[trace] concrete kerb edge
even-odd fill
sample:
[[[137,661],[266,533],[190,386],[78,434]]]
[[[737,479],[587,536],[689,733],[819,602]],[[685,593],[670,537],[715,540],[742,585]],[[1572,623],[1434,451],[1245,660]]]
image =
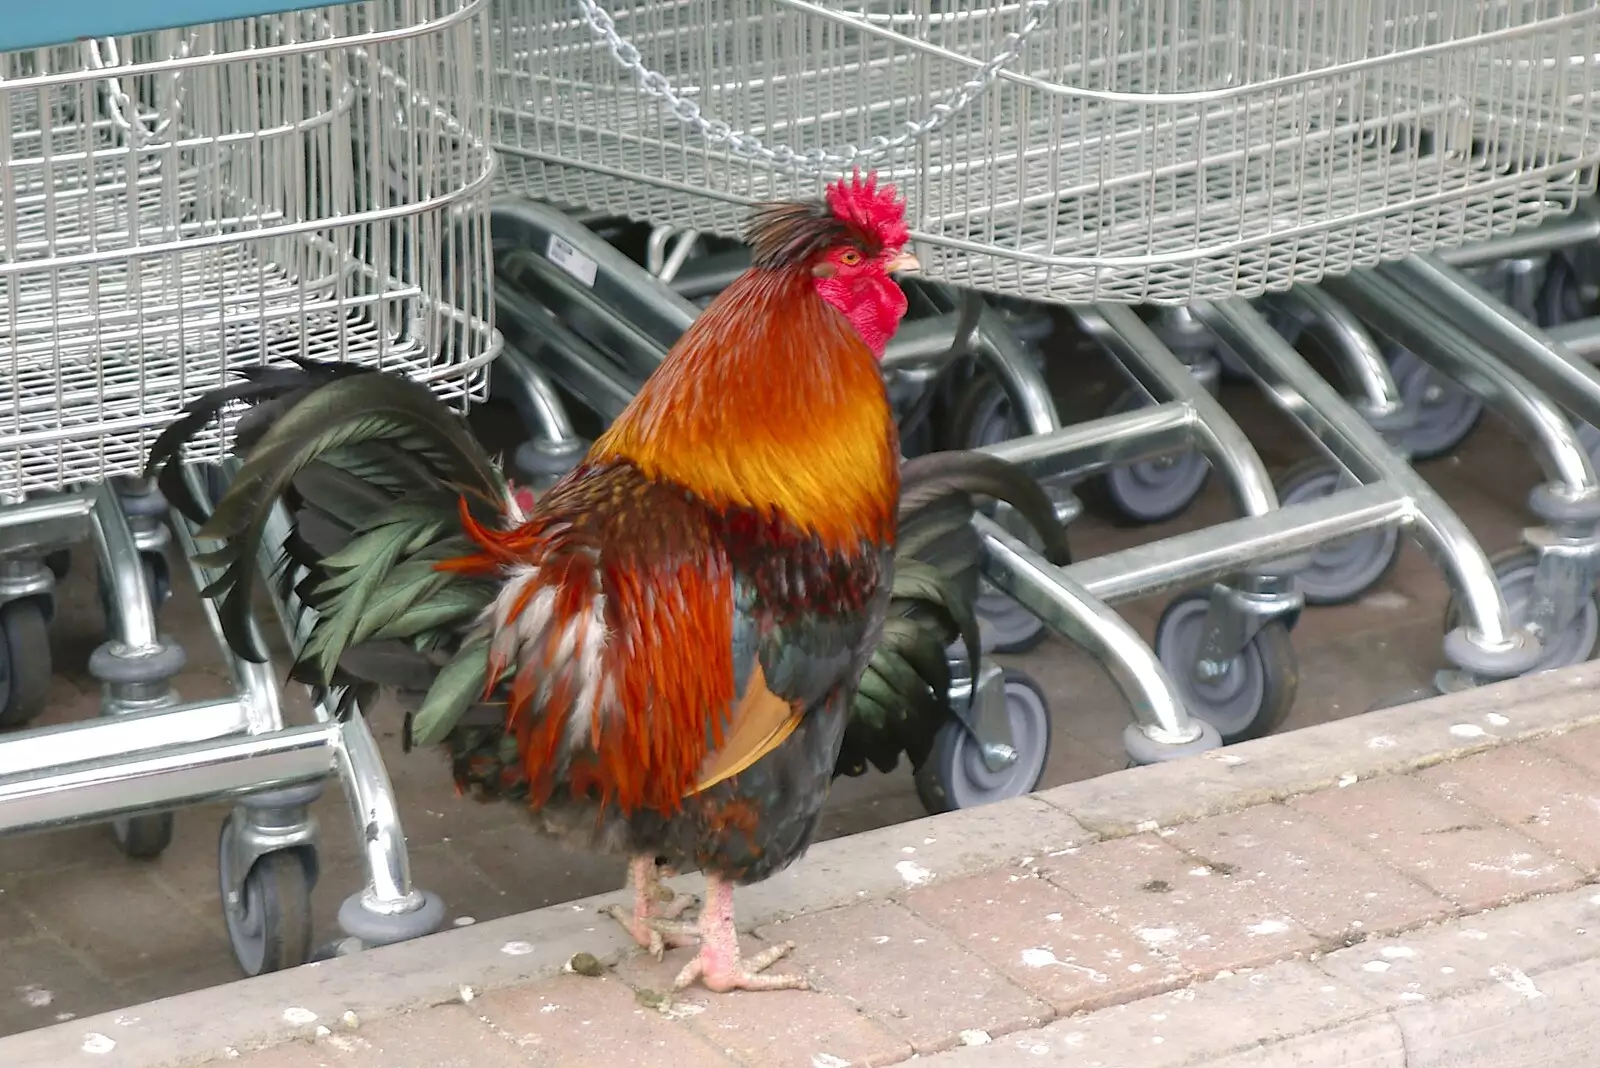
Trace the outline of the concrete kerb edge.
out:
[[[955,812],[818,844],[797,866],[765,883],[739,891],[740,918],[748,928],[866,900],[892,897],[934,879],[978,872],[1093,841],[1168,826],[1362,779],[1401,773],[1484,750],[1600,723],[1600,666],[1587,664],[1274,736],[1168,764],[1131,769],[983,808]],[[596,908],[623,898],[613,893],[437,933],[426,938],[0,1038],[0,1064],[19,1067],[93,1065],[105,1068],[174,1068],[228,1058],[231,1054],[310,1036],[322,1027],[335,1032],[369,1021],[557,974],[580,950],[612,965],[633,947]]]

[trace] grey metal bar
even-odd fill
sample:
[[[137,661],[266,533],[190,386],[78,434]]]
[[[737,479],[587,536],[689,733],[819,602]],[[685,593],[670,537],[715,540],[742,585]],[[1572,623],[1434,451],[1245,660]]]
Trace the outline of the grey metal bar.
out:
[[[222,698],[176,707],[36,728],[5,736],[0,747],[0,778],[43,771],[61,766],[64,754],[74,761],[102,760],[138,752],[190,744],[247,733],[249,725],[244,703],[236,698]]]
[[[1600,360],[1600,317],[1591,317],[1547,328],[1546,333],[1550,340],[1562,346],[1575,355],[1591,361]]]
[[[337,725],[317,724],[261,735],[198,742],[190,745],[68,765],[28,775],[0,779],[0,833],[36,830],[162,808],[186,807],[250,793],[324,779],[335,771],[339,741]]]
[[[983,571],[991,583],[1039,616],[1052,631],[1083,647],[1106,668],[1129,704],[1136,722],[1146,735],[1158,743],[1173,745],[1189,743],[1201,736],[1202,728],[1190,718],[1177,696],[1177,688],[1151,649],[1123,618],[1115,613],[1082,588],[1070,574],[1054,567],[995,523],[980,515],[973,519],[985,552]]]
[[[1170,402],[1074,424],[1048,433],[1031,435],[983,446],[979,450],[1020,466],[1033,479],[1040,482],[1087,477],[1102,470],[1196,446],[1201,436],[1199,418],[1192,408],[1182,402]]]
[[[1463,523],[1427,483],[1386,444],[1246,301],[1197,302],[1195,313],[1245,362],[1266,387],[1267,395],[1311,432],[1329,456],[1365,483],[1382,483],[1401,492],[1416,504],[1412,526],[1418,539],[1447,576],[1477,634],[1474,644],[1488,652],[1509,652],[1524,648],[1529,640],[1511,621],[1491,566]]]
[[[100,563],[101,581],[110,583],[107,607],[109,611],[108,628],[114,643],[133,655],[159,649],[161,645],[155,622],[155,614],[142,561],[111,482],[102,482],[95,488],[91,519],[98,534],[93,540]]]
[[[1258,567],[1263,562],[1308,551],[1342,537],[1395,524],[1412,522],[1416,515],[1412,500],[1391,486],[1376,484],[1342,489],[1328,496],[1285,506],[1264,515],[1246,517],[1074,563],[1063,572],[1094,598],[1112,604],[1216,581]]]
[[[535,247],[541,256],[547,256],[550,237],[557,237],[595,263],[596,271],[589,294],[596,308],[617,309],[612,316],[645,332],[665,349],[694,321],[699,309],[608,242],[599,239],[585,226],[557,209],[515,196],[498,196],[490,203],[491,224],[496,246],[518,242]],[[648,279],[650,284],[640,284],[640,279]]]
[[[1595,484],[1595,473],[1566,416],[1534,383],[1487,352],[1472,330],[1463,328],[1468,311],[1448,296],[1436,307],[1433,298],[1412,290],[1408,274],[1391,275],[1386,272],[1358,272],[1325,282],[1337,296],[1380,331],[1412,351],[1443,374],[1471,390],[1516,427],[1531,446],[1547,478],[1571,498],[1587,494]]]
[[[1560,342],[1450,266],[1422,257],[1385,265],[1383,274],[1401,285],[1531,382],[1585,421],[1600,427],[1600,371],[1564,347]]]
[[[550,382],[529,357],[519,349],[507,345],[495,362],[494,369],[504,374],[514,387],[509,398],[526,425],[536,430],[547,442],[560,443],[576,439],[576,434],[565,408]]]
[[[1275,486],[1251,443],[1221,405],[1197,383],[1185,365],[1173,355],[1130,306],[1099,303],[1091,307],[1074,307],[1071,311],[1081,328],[1114,355],[1156,399],[1177,399],[1195,410],[1195,432],[1201,447],[1212,463],[1224,476],[1239,511],[1245,515],[1263,515],[1278,507]]]
[[[1353,404],[1369,422],[1387,420],[1405,409],[1406,405],[1383,354],[1366,329],[1351,311],[1321,288],[1314,286],[1297,286],[1273,298],[1277,305],[1290,311],[1308,333],[1317,338],[1338,362],[1347,379],[1347,388],[1360,398]]]

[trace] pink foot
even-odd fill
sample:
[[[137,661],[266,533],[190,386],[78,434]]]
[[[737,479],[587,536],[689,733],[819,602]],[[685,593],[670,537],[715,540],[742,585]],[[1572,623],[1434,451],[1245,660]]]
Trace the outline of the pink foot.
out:
[[[696,904],[694,895],[677,895],[659,882],[660,873],[653,857],[645,856],[630,859],[630,881],[634,889],[634,905],[631,911],[615,905],[603,907],[600,911],[617,921],[641,947],[645,948],[657,960],[662,959],[666,948],[693,944],[693,926],[675,922],[684,911]]]
[[[673,991],[681,990],[698,980],[711,991],[721,993],[737,990],[757,991],[810,989],[808,980],[802,976],[761,974],[794,949],[793,941],[774,945],[747,960],[741,958],[733,917],[731,884],[708,874],[705,904],[698,923],[701,945],[700,953],[684,967],[674,981]]]

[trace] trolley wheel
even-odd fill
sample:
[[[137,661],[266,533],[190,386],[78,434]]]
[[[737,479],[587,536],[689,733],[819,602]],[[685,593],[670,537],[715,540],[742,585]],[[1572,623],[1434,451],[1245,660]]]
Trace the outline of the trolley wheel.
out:
[[[984,651],[1010,655],[1019,655],[1037,648],[1048,637],[1048,630],[1040,619],[1012,598],[980,578],[979,595],[975,604]]]
[[[1078,489],[1085,507],[1118,524],[1139,525],[1158,523],[1176,516],[1188,508],[1204,487],[1212,468],[1200,451],[1190,449],[1114,468],[1082,483]],[[1144,397],[1130,389],[1118,397],[1106,411],[1107,415],[1123,413],[1144,406]]]
[[[1297,661],[1286,623],[1281,619],[1269,620],[1215,678],[1201,679],[1196,672],[1199,650],[1204,637],[1209,596],[1199,591],[1180,596],[1170,603],[1157,622],[1154,645],[1159,660],[1167,667],[1190,714],[1216,727],[1225,745],[1265,736],[1279,727],[1292,707],[1298,686]]]
[[[1483,412],[1483,402],[1473,394],[1436,372],[1408,350],[1398,349],[1389,362],[1404,404],[1417,413],[1416,422],[1401,436],[1401,444],[1413,461],[1432,459],[1453,451],[1475,428]]]
[[[1003,669],[1003,687],[1017,762],[998,772],[991,771],[962,723],[952,720],[939,727],[927,758],[914,773],[915,790],[929,815],[977,806],[1029,794],[1039,786],[1048,758],[1051,741],[1051,718],[1048,700],[1042,688],[1031,676],[1017,669]]]
[[[169,563],[162,554],[154,552],[144,552],[140,554],[153,613],[159,613],[171,596],[171,575]],[[110,595],[110,585],[102,569],[97,566],[97,583],[103,617],[109,620],[111,616]]]
[[[239,901],[230,903],[226,885],[221,885],[224,918],[229,939],[237,960],[245,974],[251,977],[302,965],[311,958],[313,947],[311,895],[314,884],[314,861],[307,846],[267,853],[257,859],[243,880]],[[219,838],[219,873],[225,871],[235,825],[232,813],[224,820]]]
[[[0,665],[0,728],[14,728],[24,726],[38,716],[47,706],[53,673],[47,614],[44,605],[38,598],[25,598],[0,605],[0,645],[3,649],[3,661]]]
[[[112,831],[119,850],[129,858],[145,860],[159,857],[171,844],[174,836],[175,818],[172,812],[114,819],[112,823]]]
[[[1013,414],[1010,399],[998,379],[988,371],[977,371],[960,389],[950,409],[951,413],[945,428],[945,447],[951,449],[972,449],[1018,437],[1022,433]]]
[[[952,414],[945,430],[949,449],[971,449],[1019,437],[1020,429],[1013,417],[1009,398],[997,379],[989,372],[978,372],[963,386],[951,410]],[[1011,597],[980,581],[980,592],[975,608],[983,630],[984,649],[1004,654],[1022,654],[1035,648],[1047,638],[1047,629],[1038,618]]]
[[[1400,542],[1398,529],[1391,527],[1336,539],[1317,548],[1308,567],[1297,574],[1298,587],[1309,605],[1336,605],[1354,601],[1386,576],[1398,559]],[[1348,484],[1342,471],[1319,460],[1312,459],[1295,465],[1278,479],[1278,496],[1281,504],[1299,503],[1328,497]]]
[[[1556,635],[1540,635],[1543,648],[1541,658],[1526,675],[1589,661],[1600,644],[1600,604],[1592,587],[1583,599],[1574,618]],[[1489,557],[1513,624],[1521,627],[1527,622],[1538,561],[1538,554],[1528,547],[1517,546]],[[1447,605],[1444,618],[1446,633],[1464,623],[1459,603],[1453,595]]]

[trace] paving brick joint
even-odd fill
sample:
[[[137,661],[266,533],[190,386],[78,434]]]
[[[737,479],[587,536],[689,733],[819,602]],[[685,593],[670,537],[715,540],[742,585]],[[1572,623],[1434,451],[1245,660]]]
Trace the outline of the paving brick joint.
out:
[[[1600,852],[1589,829],[1600,806],[1600,716],[1588,670],[1581,667],[1346,720],[1170,765],[1130,770],[1023,798],[824,843],[786,874],[740,892],[749,950],[782,938],[799,946],[783,966],[809,975],[815,991],[714,995],[699,989],[663,996],[688,949],[657,962],[635,951],[595,909],[614,894],[539,910],[331,962],[0,1039],[0,1064],[145,1068],[227,1062],[243,1068],[656,1065],[837,1068],[931,1061],[954,1068],[1066,1062],[1085,1068],[1177,1068],[1188,1065],[1582,1065],[1596,1063],[1594,996],[1600,991]],[[592,977],[562,967],[580,951],[602,963]]]

